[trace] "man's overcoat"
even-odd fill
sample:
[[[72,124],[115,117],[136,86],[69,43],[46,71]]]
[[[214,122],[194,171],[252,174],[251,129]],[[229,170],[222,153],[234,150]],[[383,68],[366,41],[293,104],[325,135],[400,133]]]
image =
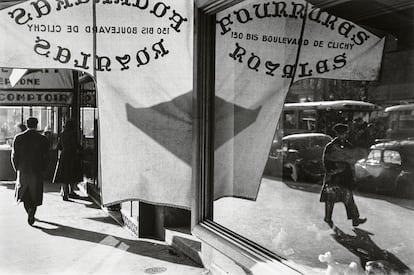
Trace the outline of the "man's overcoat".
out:
[[[24,201],[24,199],[31,199],[34,206],[38,206],[42,204],[43,194],[43,175],[48,163],[48,154],[49,144],[47,138],[33,129],[29,129],[15,136],[13,143],[12,153],[11,158],[12,164],[17,174],[15,191],[15,195],[17,202]]]

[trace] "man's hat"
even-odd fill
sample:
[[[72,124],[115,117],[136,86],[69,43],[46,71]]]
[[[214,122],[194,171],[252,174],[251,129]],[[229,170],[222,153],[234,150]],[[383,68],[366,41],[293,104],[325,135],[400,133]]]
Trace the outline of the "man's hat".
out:
[[[332,129],[338,134],[342,134],[347,132],[348,130],[348,126],[346,124],[338,123],[335,125],[334,125]]]

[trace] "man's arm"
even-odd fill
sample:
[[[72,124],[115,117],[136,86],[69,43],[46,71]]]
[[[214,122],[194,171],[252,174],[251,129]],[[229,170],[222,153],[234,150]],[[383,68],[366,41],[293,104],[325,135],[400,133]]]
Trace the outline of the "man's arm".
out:
[[[11,158],[11,162],[14,169],[17,173],[18,167],[19,169],[20,153],[19,154],[20,147],[19,143],[17,140],[17,136],[15,136],[13,140],[12,147]]]

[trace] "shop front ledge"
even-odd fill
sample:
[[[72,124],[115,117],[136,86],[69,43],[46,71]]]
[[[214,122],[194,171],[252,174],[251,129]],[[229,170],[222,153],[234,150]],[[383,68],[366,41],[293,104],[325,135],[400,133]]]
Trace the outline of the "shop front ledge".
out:
[[[211,248],[232,261],[243,270],[246,271],[246,274],[257,275],[277,274],[292,275],[305,274],[297,267],[290,267],[284,259],[278,260],[268,256],[257,250],[241,243],[236,239],[225,234],[219,230],[204,224],[199,224],[193,228],[192,232],[202,243],[202,249],[204,250],[205,245]],[[215,259],[207,259],[207,262],[211,262],[205,267],[213,271],[214,270],[222,269],[214,263]],[[202,250],[201,257],[204,263],[205,257],[204,252]],[[223,274],[219,272],[212,272],[215,274]],[[225,272],[227,274],[231,273]]]
[[[201,266],[203,265],[201,258],[201,242],[194,236],[184,232],[188,231],[184,228],[165,228],[166,243],[172,247],[180,253],[186,256]]]

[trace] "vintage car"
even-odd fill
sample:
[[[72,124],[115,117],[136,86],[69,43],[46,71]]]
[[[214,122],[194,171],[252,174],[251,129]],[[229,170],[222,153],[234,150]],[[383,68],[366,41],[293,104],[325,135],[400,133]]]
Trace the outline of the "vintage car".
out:
[[[323,178],[324,170],[322,159],[323,151],[326,144],[332,140],[331,136],[321,133],[304,133],[302,134],[294,134],[283,137],[281,141],[275,140],[272,145],[265,171],[265,175],[277,176],[296,181],[317,181]]]
[[[370,151],[367,157],[358,161],[355,165],[355,172],[358,189],[363,191],[378,192],[385,192],[386,194],[414,198],[414,140],[405,140],[399,141],[395,140],[376,144],[370,147]]]

